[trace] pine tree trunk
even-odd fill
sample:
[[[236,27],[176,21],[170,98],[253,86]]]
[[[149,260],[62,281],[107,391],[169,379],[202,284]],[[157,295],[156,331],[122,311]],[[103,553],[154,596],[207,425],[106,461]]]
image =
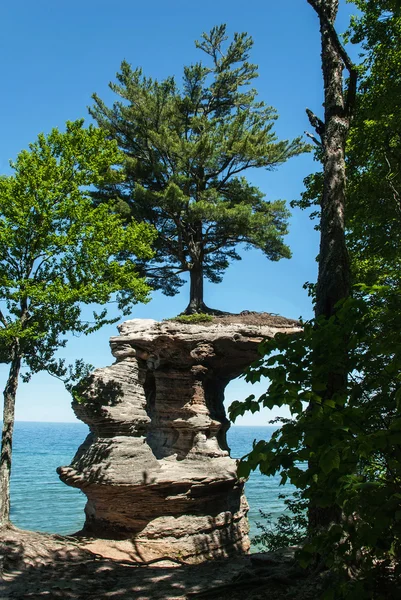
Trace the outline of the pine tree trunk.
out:
[[[203,297],[204,297],[203,286],[204,277],[202,264],[196,264],[190,271],[190,301],[186,309],[180,314],[187,315],[202,313],[217,316],[221,316],[231,314],[221,310],[209,308],[204,302]]]
[[[10,507],[10,482],[12,454],[12,442],[14,426],[15,412],[15,402],[18,383],[18,378],[21,365],[21,359],[16,348],[13,352],[13,356],[10,368],[9,375],[3,395],[4,395],[3,426],[2,435],[0,465],[0,526],[4,526],[9,523]]]
[[[208,310],[203,300],[204,296],[204,287],[203,280],[204,276],[203,269],[203,242],[202,221],[197,221],[191,225],[191,233],[189,237],[189,249],[192,263],[190,270],[190,299],[187,307],[183,313],[187,315],[207,312]]]
[[[208,309],[204,303],[203,273],[203,269],[202,264],[198,263],[194,263],[192,268],[190,271],[190,300],[188,305],[185,311],[185,314],[191,314],[207,312]]]

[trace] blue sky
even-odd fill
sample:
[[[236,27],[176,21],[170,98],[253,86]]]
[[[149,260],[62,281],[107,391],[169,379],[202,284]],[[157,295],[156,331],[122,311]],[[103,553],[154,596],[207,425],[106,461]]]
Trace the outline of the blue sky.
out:
[[[17,0],[2,5],[2,35],[0,41],[0,58],[3,88],[0,98],[0,174],[10,173],[9,162],[41,132],[47,133],[54,127],[63,128],[65,121],[84,117],[90,123],[86,107],[92,104],[91,94],[95,92],[110,105],[114,94],[107,88],[123,59],[143,68],[144,74],[159,79],[174,74],[179,83],[183,66],[199,60],[203,54],[194,47],[194,41],[216,24],[227,23],[228,33],[246,31],[255,39],[251,60],[259,65],[259,78],[254,82],[260,98],[278,110],[279,116],[276,126],[277,137],[289,139],[311,130],[305,112],[306,106],[322,116],[322,85],[320,63],[320,44],[317,18],[306,0],[251,0],[245,4],[237,0],[205,0],[201,4],[180,0],[141,2],[122,0],[114,4],[101,0],[57,2],[46,0],[31,2]],[[206,284],[205,298],[207,305],[233,312],[244,310],[266,311],[293,318],[312,316],[311,302],[302,286],[305,281],[315,281],[317,272],[318,235],[307,215],[295,208],[291,218],[288,241],[293,253],[292,259],[271,263],[258,251],[242,252],[243,260],[232,264],[220,285]],[[42,373],[18,389],[16,420],[55,421],[71,421],[75,419],[70,406],[71,399],[61,383]],[[310,154],[293,159],[274,172],[260,171],[252,173],[249,178],[266,194],[267,199],[297,199],[303,188],[303,179],[318,167]],[[80,357],[97,367],[112,363],[107,339],[117,332],[114,325],[86,338],[72,338],[62,355],[70,362]],[[169,299],[156,292],[149,304],[136,306],[130,318],[160,319],[176,315],[186,307],[188,290],[186,285],[178,296]],[[237,380],[227,388],[227,402],[264,391],[265,386],[248,386]],[[282,411],[266,412],[262,414],[245,416],[238,425],[262,425]],[[337,24],[338,31],[344,31],[353,7],[343,2]],[[0,366],[0,385],[4,386],[7,375],[6,366]]]

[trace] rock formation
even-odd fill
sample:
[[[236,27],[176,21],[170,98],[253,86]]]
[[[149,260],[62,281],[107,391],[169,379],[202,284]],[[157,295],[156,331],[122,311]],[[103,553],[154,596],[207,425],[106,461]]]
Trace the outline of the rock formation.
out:
[[[229,423],[223,405],[225,386],[258,357],[257,346],[263,338],[270,338],[278,332],[290,333],[299,329],[299,323],[267,314],[242,314],[215,318],[211,323],[185,324],[175,321],[131,320],[119,326],[120,335],[109,340],[116,362],[111,366],[96,370],[82,388],[80,401],[72,403],[76,415],[90,427],[90,434],[79,449],[70,466],[58,468],[60,478],[67,484],[81,489],[87,495],[85,534],[117,541],[133,557],[145,560],[166,556],[194,562],[249,551],[247,513],[248,507],[243,491],[244,482],[236,477],[236,461],[230,458],[226,438]]]

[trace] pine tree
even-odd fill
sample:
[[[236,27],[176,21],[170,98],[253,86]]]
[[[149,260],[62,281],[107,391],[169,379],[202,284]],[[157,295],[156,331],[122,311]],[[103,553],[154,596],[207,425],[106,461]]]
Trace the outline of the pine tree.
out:
[[[134,70],[124,61],[117,76],[118,83],[110,83],[110,87],[121,99],[110,108],[95,94],[95,104],[90,113],[107,135],[116,140],[125,154],[125,181],[117,185],[101,187],[96,195],[97,201],[117,196],[127,217],[154,225],[159,234],[154,259],[141,265],[152,286],[168,295],[174,295],[185,281],[179,275],[190,272],[190,301],[185,313],[212,312],[203,303],[203,280],[219,283],[230,261],[240,259],[237,249],[239,244],[262,250],[266,257],[275,261],[291,255],[283,240],[287,230],[288,211],[283,200],[266,201],[262,192],[248,182],[242,173],[253,168],[273,169],[288,159],[305,151],[307,147],[299,138],[289,141],[278,141],[273,129],[277,115],[274,109],[257,100],[257,91],[249,86],[257,76],[257,66],[247,61],[254,41],[245,33],[237,33],[227,45],[226,25],[215,27],[195,45],[208,56],[209,67],[200,62],[184,67],[182,90],[172,76],[161,82],[144,76],[139,68]]]

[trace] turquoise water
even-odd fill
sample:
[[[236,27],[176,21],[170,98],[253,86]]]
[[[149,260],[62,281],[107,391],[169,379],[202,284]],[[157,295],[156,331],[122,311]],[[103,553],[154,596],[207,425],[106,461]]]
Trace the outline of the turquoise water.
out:
[[[65,534],[74,533],[82,527],[84,520],[84,507],[86,499],[83,493],[62,483],[59,479],[55,469],[59,466],[69,464],[81,442],[85,439],[88,429],[83,423],[51,423],[17,422],[15,427],[11,484],[11,519],[16,526],[26,529]],[[258,473],[253,473],[246,485],[246,493],[250,507],[249,517],[252,537],[256,532],[255,520],[259,520],[259,508],[278,516],[283,510],[283,502],[276,497],[284,489],[279,487],[279,477],[266,477]],[[232,456],[238,458],[250,451],[254,439],[269,439],[274,427],[232,427],[227,434]]]

